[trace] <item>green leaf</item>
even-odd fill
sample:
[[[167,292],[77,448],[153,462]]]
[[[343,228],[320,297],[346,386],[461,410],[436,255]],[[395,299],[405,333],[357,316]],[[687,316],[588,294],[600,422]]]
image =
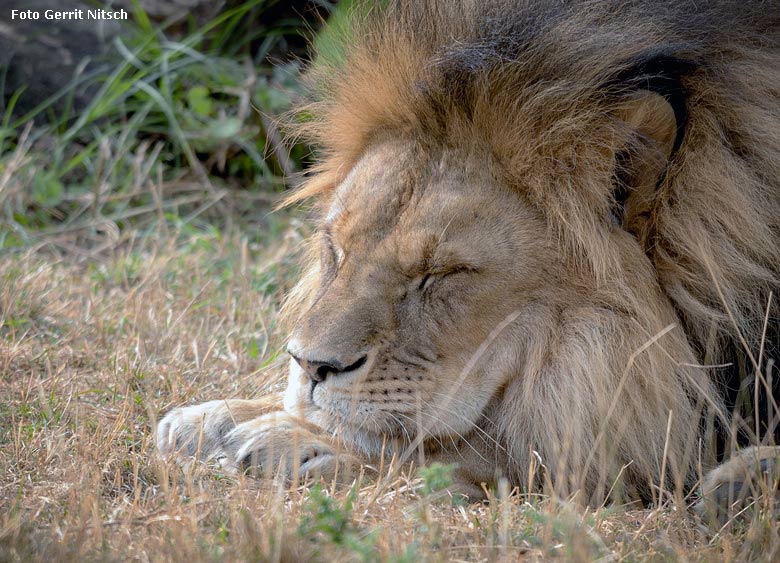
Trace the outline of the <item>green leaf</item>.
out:
[[[209,90],[204,86],[194,86],[187,91],[187,101],[190,108],[197,114],[203,117],[211,115],[213,108],[213,103],[211,99]]]
[[[150,34],[154,33],[154,29],[148,16],[145,11],[141,6],[138,0],[131,0],[135,20],[138,26],[146,33]]]
[[[256,339],[253,338],[248,341],[247,347],[247,351],[250,357],[250,358],[254,359],[258,358],[259,354],[259,349],[258,344]]]
[[[235,137],[239,132],[241,128],[241,122],[238,118],[232,117],[228,117],[214,122],[209,128],[208,131],[209,136],[214,139],[227,139]]]
[[[64,187],[61,181],[52,173],[45,173],[43,174],[37,174],[34,179],[33,186],[33,197],[36,202],[45,206],[54,206],[61,202],[64,194]]]

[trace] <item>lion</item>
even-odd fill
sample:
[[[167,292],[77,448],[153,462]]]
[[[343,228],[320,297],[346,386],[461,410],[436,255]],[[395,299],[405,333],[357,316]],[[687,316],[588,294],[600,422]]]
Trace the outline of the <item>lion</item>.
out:
[[[261,468],[267,475],[344,477],[356,463],[376,468],[394,459],[456,464],[453,489],[478,499],[501,478],[524,489],[545,489],[563,497],[601,503],[610,498],[656,499],[659,492],[690,489],[706,468],[732,453],[734,459],[707,476],[707,492],[743,481],[741,468],[772,467],[775,416],[738,408],[734,393],[746,371],[734,367],[748,359],[747,392],[774,406],[773,384],[764,376],[775,341],[776,295],[780,280],[780,12],[760,3],[497,0],[390,0],[356,11],[339,52],[317,57],[307,74],[311,94],[295,131],[318,147],[319,163],[286,204],[310,202],[315,227],[301,279],[284,306],[291,323],[289,376],[283,400],[220,400],[173,410],[158,424],[159,451],[217,459],[229,469]],[[760,447],[742,450],[739,436]]]

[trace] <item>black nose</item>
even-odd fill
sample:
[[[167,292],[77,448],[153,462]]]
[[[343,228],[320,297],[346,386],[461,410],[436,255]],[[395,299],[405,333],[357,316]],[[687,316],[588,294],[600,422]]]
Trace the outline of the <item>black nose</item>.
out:
[[[311,380],[315,382],[322,382],[330,375],[335,376],[357,370],[365,364],[367,356],[362,357],[353,363],[346,365],[339,361],[334,359],[326,361],[309,360],[301,358],[291,354],[292,358],[300,365]]]

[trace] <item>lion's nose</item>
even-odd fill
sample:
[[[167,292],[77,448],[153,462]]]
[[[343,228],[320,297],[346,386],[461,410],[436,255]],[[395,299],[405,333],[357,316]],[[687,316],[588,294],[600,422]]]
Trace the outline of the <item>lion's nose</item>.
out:
[[[357,370],[366,363],[367,356],[363,356],[356,361],[348,365],[345,364],[336,359],[331,359],[327,361],[310,360],[299,357],[290,352],[291,356],[301,367],[312,381],[317,382],[322,382],[330,375],[335,376]]]

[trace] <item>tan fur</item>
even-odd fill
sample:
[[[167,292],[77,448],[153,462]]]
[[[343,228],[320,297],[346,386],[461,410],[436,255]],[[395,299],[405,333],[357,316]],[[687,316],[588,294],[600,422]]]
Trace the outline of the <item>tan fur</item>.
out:
[[[314,99],[305,109],[311,118],[297,130],[320,147],[321,163],[289,202],[313,200],[319,229],[301,281],[287,302],[286,315],[296,325],[289,351],[301,360],[368,361],[355,371],[330,376],[315,387],[293,361],[284,408],[372,461],[422,440],[429,458],[459,462],[463,486],[473,488],[504,474],[515,484],[527,484],[529,467],[542,465],[532,486],[550,483],[556,493],[598,500],[617,488],[631,495],[690,484],[704,437],[702,413],[723,417],[714,370],[700,366],[724,360],[724,342],[739,336],[757,350],[769,290],[777,290],[780,218],[780,77],[777,14],[752,13],[741,3],[722,2],[709,8],[678,3],[569,2],[434,0],[392,2],[357,20],[339,61],[320,60],[309,73]],[[697,66],[682,77],[689,112],[681,145],[674,153],[675,114],[663,98],[615,80],[648,52],[695,60]],[[628,154],[624,172],[631,189],[620,226],[613,220],[616,159]]]
[[[776,518],[780,513],[777,501],[778,487],[780,483],[780,448],[763,446],[746,448],[727,462],[712,470],[703,481],[701,488],[702,497],[695,507],[702,516],[716,520],[720,525],[752,508],[756,512],[767,511]]]

